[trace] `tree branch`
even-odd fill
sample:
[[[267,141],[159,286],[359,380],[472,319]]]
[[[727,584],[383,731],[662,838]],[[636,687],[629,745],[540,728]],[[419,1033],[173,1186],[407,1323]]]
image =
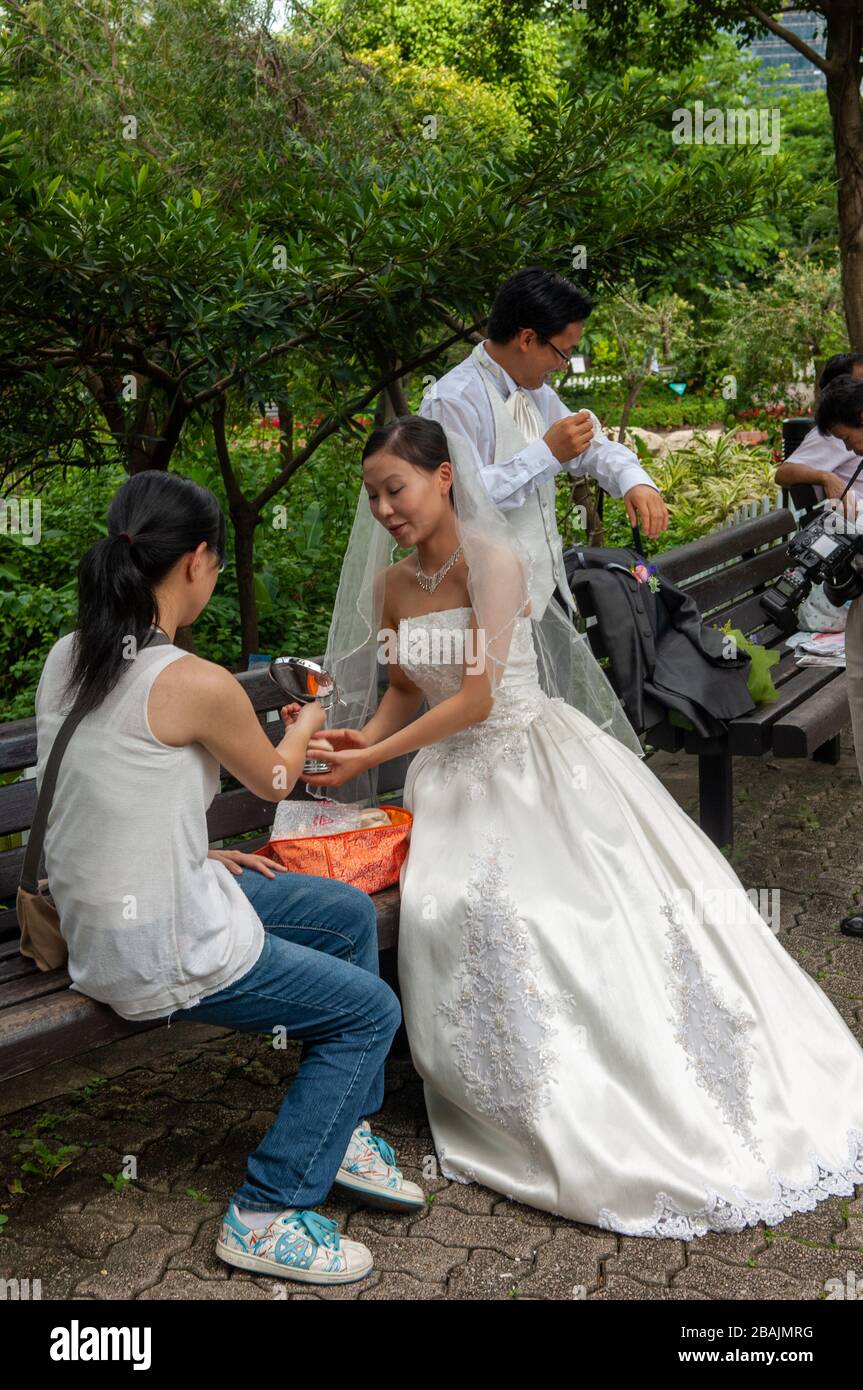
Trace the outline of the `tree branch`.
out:
[[[746,3],[745,8],[769,30],[792,47],[825,74],[836,75],[840,70],[839,66],[834,62],[825,58],[789,29],[780,24],[756,3]]]
[[[463,334],[459,332],[429,350],[405,363],[378,379],[372,387],[341,411],[319,427],[303,449],[296,453],[291,461],[254,500],[253,505],[258,512],[280,491],[284,484],[316,450],[322,442],[339,428],[345,419],[355,414],[366,406],[394,380],[432,361],[455,342],[463,339]]]
[[[69,59],[85,72],[92,81],[102,83],[104,79],[101,74],[84,59],[70,50],[32,23],[25,7],[12,0],[4,0],[5,9],[12,11],[28,31],[40,39],[56,52]]]

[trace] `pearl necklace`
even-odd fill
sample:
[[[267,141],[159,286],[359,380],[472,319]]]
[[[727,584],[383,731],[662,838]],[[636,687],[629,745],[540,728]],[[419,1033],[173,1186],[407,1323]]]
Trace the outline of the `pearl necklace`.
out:
[[[432,593],[440,583],[459,558],[462,552],[461,543],[442,567],[432,575],[427,575],[421,568],[418,556],[416,562],[416,579],[425,592]]]

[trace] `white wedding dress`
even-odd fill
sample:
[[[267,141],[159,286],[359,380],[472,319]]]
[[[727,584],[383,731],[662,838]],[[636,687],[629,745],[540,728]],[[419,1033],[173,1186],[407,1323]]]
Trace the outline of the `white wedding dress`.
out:
[[[516,623],[506,669],[489,718],[417,753],[409,768],[403,801],[415,818],[402,871],[398,971],[404,1019],[443,1176],[478,1183],[537,1208],[623,1234],[692,1239],[710,1230],[735,1231],[763,1220],[771,1225],[863,1183],[863,1051],[824,992],[791,957],[754,907],[726,859],[678,805],[643,761],[562,700],[548,698],[540,688],[529,618]],[[458,691],[463,667],[424,659],[413,628],[462,630],[472,610],[459,607],[405,620],[404,669],[433,705]]]

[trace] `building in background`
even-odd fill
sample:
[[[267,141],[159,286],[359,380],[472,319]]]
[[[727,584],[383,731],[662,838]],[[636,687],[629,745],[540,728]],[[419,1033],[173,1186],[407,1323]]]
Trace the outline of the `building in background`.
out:
[[[762,66],[767,69],[786,64],[788,69],[787,81],[805,90],[823,89],[825,85],[824,74],[803,55],[798,53],[784,40],[771,34],[752,42],[748,51],[761,60]],[[824,32],[825,20],[815,12],[800,8],[780,16],[783,26],[797,35],[822,56],[825,52],[826,36]],[[764,74],[769,80],[770,72]]]

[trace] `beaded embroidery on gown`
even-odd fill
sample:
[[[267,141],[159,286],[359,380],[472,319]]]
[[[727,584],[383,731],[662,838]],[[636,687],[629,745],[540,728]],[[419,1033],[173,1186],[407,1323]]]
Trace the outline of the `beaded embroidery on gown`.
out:
[[[712,1230],[733,1232],[763,1220],[771,1225],[863,1183],[863,1050],[827,996],[789,954],[751,901],[729,863],[638,757],[564,701],[546,697],[539,684],[529,617],[514,627],[508,663],[488,719],[417,752],[408,770],[403,801],[414,817],[408,856],[402,868],[398,971],[404,1019],[442,1174],[460,1182],[478,1182],[523,1203],[598,1227],[632,1235],[691,1239]],[[459,690],[464,666],[440,662],[440,642],[468,626],[471,609],[457,608],[403,620],[399,661],[433,706]]]

